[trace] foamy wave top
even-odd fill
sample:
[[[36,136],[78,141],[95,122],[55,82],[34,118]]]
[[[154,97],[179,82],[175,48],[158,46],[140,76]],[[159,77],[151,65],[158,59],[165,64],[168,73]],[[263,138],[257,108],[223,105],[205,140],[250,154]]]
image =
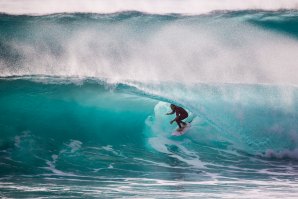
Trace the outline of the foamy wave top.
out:
[[[6,1],[8,0],[0,0],[0,11],[2,12],[14,14],[44,14],[65,12],[69,13],[76,12],[109,13],[132,10],[143,12],[164,14],[162,13],[202,14],[217,10],[252,10],[256,9],[267,10],[292,9],[298,9],[298,0],[278,0],[280,1],[273,0],[248,0],[244,1],[236,0],[182,0],[184,1],[176,0],[100,0],[96,1],[92,0],[46,0],[42,1],[36,0],[26,0],[25,4],[23,0]]]

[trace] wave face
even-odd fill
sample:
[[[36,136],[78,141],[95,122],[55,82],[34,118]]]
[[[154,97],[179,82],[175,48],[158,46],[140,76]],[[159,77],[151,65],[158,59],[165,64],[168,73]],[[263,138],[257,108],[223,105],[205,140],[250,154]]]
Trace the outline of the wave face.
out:
[[[260,198],[276,198],[282,195],[286,198],[297,197],[298,123],[297,55],[298,49],[297,10],[274,11],[249,11],[217,12],[203,15],[147,14],[140,12],[124,12],[108,14],[69,13],[38,16],[4,14],[0,15],[0,166],[0,197],[15,198],[21,197],[78,198],[118,197],[189,198],[205,197],[210,198],[251,198],[250,193]],[[173,117],[165,115],[171,102],[185,107],[190,114],[188,121],[192,121],[192,128],[183,136],[174,138],[170,134],[176,127],[168,123]]]

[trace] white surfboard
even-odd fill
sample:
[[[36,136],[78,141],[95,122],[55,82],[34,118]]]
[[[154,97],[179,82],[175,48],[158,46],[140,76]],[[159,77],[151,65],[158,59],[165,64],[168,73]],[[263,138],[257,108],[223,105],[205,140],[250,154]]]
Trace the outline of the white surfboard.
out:
[[[180,136],[186,133],[187,131],[191,126],[190,122],[189,124],[188,122],[185,127],[184,126],[182,131],[179,131],[177,130],[172,133],[173,136]]]

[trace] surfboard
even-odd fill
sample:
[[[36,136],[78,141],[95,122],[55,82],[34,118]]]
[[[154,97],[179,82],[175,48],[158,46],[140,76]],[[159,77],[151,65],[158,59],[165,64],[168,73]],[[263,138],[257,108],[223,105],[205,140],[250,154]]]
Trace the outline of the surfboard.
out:
[[[175,136],[180,136],[186,133],[187,131],[191,126],[190,122],[189,124],[188,122],[187,124],[185,127],[184,126],[182,131],[175,130],[177,131],[172,132],[172,135]]]

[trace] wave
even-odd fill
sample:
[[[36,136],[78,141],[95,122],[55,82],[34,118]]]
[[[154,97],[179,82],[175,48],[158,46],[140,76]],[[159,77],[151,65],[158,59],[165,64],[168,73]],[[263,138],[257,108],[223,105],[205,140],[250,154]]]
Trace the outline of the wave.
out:
[[[124,0],[126,1],[118,0],[105,0],[97,1],[87,0],[83,1],[67,0],[62,1],[54,0],[49,0],[42,2],[35,0],[26,1],[26,6],[23,6],[23,2],[19,0],[9,2],[4,0],[0,0],[1,11],[4,12],[14,14],[46,14],[63,12],[67,13],[80,12],[105,13],[109,13],[127,11],[136,11],[159,14],[172,13],[195,14],[199,14],[206,13],[217,10],[233,11],[238,10],[272,10],[288,9],[292,10],[297,8],[298,0],[282,0],[278,1],[272,0],[264,0],[260,1],[252,0],[245,1],[231,0],[220,0],[222,1],[214,0],[207,1],[201,0],[185,0],[187,1],[167,0],[160,1],[154,0]]]
[[[66,79],[46,77],[28,77],[26,78],[7,78],[0,80],[0,109],[2,113],[0,119],[1,133],[0,152],[1,150],[2,173],[29,173],[33,170],[37,173],[51,173],[58,175],[73,176],[77,172],[93,172],[100,168],[113,169],[118,163],[123,170],[131,169],[127,164],[134,167],[141,162],[147,164],[165,168],[183,168],[192,170],[209,169],[210,164],[216,167],[229,166],[222,163],[223,159],[233,161],[239,157],[254,158],[257,163],[260,158],[297,160],[298,137],[297,130],[298,89],[290,87],[279,87],[260,85],[222,85],[198,84],[191,87],[168,83],[156,87],[134,83],[110,85],[104,81],[94,80]],[[170,133],[176,128],[168,123],[171,117],[165,115],[169,110],[169,103],[174,103],[182,105],[191,113],[192,127],[185,136],[177,139],[171,138]],[[287,100],[279,94],[287,89],[292,95]],[[215,154],[224,156],[216,160],[212,160]],[[165,156],[171,159],[165,162]]]
[[[239,12],[221,12],[192,16],[172,14],[158,15],[139,12],[124,12],[109,14],[74,13],[39,16],[19,16],[3,14],[0,17],[0,43],[2,47],[0,53],[0,65],[3,102],[2,108],[18,105],[17,101],[22,100],[22,84],[29,94],[38,95],[43,92],[53,94],[45,98],[54,107],[41,111],[33,107],[30,101],[26,110],[21,107],[14,107],[15,113],[7,118],[11,119],[22,113],[33,127],[36,118],[43,118],[43,114],[47,115],[46,120],[41,121],[52,133],[69,135],[72,120],[87,126],[76,127],[77,133],[86,131],[93,135],[99,127],[87,114],[95,107],[102,103],[94,113],[94,118],[98,118],[107,111],[110,118],[103,122],[113,127],[112,121],[121,116],[116,114],[112,103],[124,103],[121,111],[132,113],[126,100],[132,98],[139,103],[140,113],[135,108],[129,121],[122,121],[120,127],[127,126],[126,131],[140,134],[145,126],[151,134],[156,131],[154,135],[166,136],[165,132],[171,131],[166,118],[161,116],[167,109],[167,103],[177,103],[188,109],[194,116],[194,134],[190,134],[194,141],[211,146],[231,145],[236,149],[245,153],[267,157],[281,158],[288,157],[296,159],[297,137],[297,80],[296,53],[298,49],[296,26],[288,26],[297,23],[297,11],[266,12],[262,11],[243,11]],[[28,132],[24,126],[12,127],[17,121],[11,120],[9,125],[2,121],[3,132],[14,132],[14,136],[22,136],[22,132]],[[103,139],[107,145],[120,131],[115,129]],[[12,98],[13,105],[4,99],[11,91],[21,98]],[[60,124],[61,116],[71,114],[70,121]],[[55,128],[46,124],[49,120],[57,121],[59,127]],[[129,95],[112,94],[104,89],[121,91]],[[71,113],[72,105],[77,107],[78,116]],[[62,103],[59,94],[65,93],[66,101]],[[69,107],[67,112],[60,111],[64,105]],[[44,126],[37,126],[38,132],[43,132]],[[70,136],[65,140],[82,140]],[[84,97],[79,97],[79,92],[85,92]],[[151,114],[153,123],[146,119]],[[137,130],[129,127],[135,125],[139,126]],[[131,121],[138,122],[131,124],[124,124]],[[128,141],[119,139],[119,143]],[[38,96],[35,103],[40,103]]]
[[[92,13],[60,13],[38,16],[27,13],[23,15],[0,14],[0,196],[5,198],[30,197],[104,197],[148,197],[148,192],[153,197],[197,197],[201,196],[237,198],[240,193],[260,193],[264,196],[277,196],[294,197],[296,190],[298,147],[298,87],[296,60],[298,47],[297,10],[266,11],[262,10],[246,10],[252,1],[244,1],[244,11],[229,11],[223,10],[206,14],[176,14],[166,14],[164,9],[158,14],[130,11],[104,14]],[[170,136],[177,126],[168,124],[172,117],[164,114],[169,111],[169,103],[177,104],[187,109],[192,126],[185,135],[178,137]],[[3,10],[20,1],[6,2],[0,0]],[[31,5],[31,12],[35,9],[31,1],[26,5]],[[258,3],[266,5],[266,0]],[[166,5],[167,0],[159,4]],[[41,9],[41,13],[50,11]],[[284,3],[280,1],[271,5]]]
[[[1,77],[32,75],[75,77],[92,77],[102,79],[107,79],[111,82],[137,81],[142,82],[179,82],[184,84],[201,83],[287,84],[298,85],[297,79],[296,54],[298,50],[296,21],[297,11],[281,11],[277,13],[253,11],[238,12],[218,13],[206,15],[191,16],[175,15],[153,15],[137,12],[125,12],[105,15],[99,14],[58,14],[43,16],[26,16],[0,15],[0,22],[1,31],[0,42],[1,47],[0,58]],[[289,29],[286,24],[292,24]]]

